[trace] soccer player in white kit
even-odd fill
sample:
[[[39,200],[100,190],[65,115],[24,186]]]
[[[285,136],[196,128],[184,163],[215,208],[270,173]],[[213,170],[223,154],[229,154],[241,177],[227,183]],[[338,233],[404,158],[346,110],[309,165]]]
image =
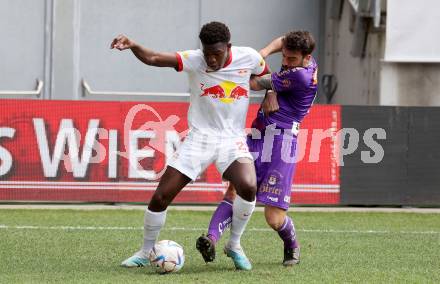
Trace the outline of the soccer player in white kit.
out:
[[[247,147],[244,129],[249,102],[249,80],[251,75],[264,75],[267,71],[266,64],[258,52],[248,47],[235,47],[230,44],[230,33],[227,26],[219,22],[210,22],[202,27],[199,35],[202,45],[202,49],[172,53],[156,52],[141,46],[122,34],[113,40],[110,47],[120,50],[130,49],[139,60],[148,65],[160,67],[170,67],[188,74],[190,86],[190,105],[188,113],[189,132],[183,143],[170,160],[145,213],[144,222],[144,240],[142,248],[131,257],[122,262],[123,267],[141,267],[148,264],[148,255],[155,243],[159,233],[165,222],[167,208],[174,198],[189,182],[194,180],[210,164],[214,162],[222,177],[234,185],[238,194],[233,205],[233,216],[230,239],[225,247],[225,254],[232,259],[237,269],[249,270],[253,267],[241,248],[240,239],[255,207],[256,185],[256,175],[252,157]]]

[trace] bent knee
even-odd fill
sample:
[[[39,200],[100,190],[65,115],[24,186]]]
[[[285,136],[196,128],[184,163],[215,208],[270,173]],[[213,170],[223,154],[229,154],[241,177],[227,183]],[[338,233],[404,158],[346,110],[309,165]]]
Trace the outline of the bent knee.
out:
[[[247,176],[243,178],[242,182],[241,182],[243,187],[250,191],[254,192],[255,194],[257,191],[257,185],[256,176],[254,175],[247,175]]]
[[[257,186],[256,179],[252,177],[248,177],[241,179],[235,186],[234,184],[237,194],[245,200],[251,202],[255,200],[255,198],[257,190]]]
[[[274,218],[266,217],[266,221],[269,226],[273,229],[277,231],[280,229],[283,224],[284,220],[282,221],[278,220],[280,219]]]
[[[244,183],[246,184],[242,184],[240,188],[240,191],[237,190],[237,193],[244,199],[250,202],[254,201],[256,196],[257,189],[256,182],[255,184],[249,183]]]
[[[273,229],[277,231],[281,228],[284,222],[286,214],[285,211],[279,208],[271,207],[265,207],[265,218],[268,225]]]

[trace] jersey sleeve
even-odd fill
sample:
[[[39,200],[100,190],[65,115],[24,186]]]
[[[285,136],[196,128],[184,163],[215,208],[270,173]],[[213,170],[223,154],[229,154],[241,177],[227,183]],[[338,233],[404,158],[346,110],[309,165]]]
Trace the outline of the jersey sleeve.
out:
[[[280,92],[291,91],[294,87],[296,83],[297,79],[301,72],[298,70],[285,70],[287,71],[275,72],[271,74],[271,79],[272,89],[276,92]]]
[[[183,71],[188,72],[192,72],[198,69],[203,59],[200,50],[185,50],[187,51],[182,51],[176,52],[176,57],[178,62],[178,66],[176,70],[176,71],[180,72]]]
[[[254,75],[261,76],[268,72],[269,70],[267,65],[265,61],[261,55],[255,50],[251,48],[248,50],[250,50],[252,61],[253,68],[251,73]]]

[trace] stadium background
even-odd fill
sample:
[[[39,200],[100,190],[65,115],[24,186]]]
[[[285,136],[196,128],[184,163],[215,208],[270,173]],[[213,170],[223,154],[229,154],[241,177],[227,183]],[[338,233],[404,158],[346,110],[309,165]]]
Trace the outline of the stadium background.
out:
[[[128,51],[120,55],[109,49],[110,39],[122,32],[143,44],[157,50],[169,51],[199,48],[198,31],[203,23],[219,19],[230,26],[233,44],[250,46],[259,49],[275,37],[291,29],[308,29],[317,38],[317,49],[314,54],[320,65],[320,88],[316,105],[303,125],[304,129],[322,128],[327,129],[356,128],[361,135],[369,128],[384,128],[388,134],[385,141],[378,140],[386,153],[380,164],[364,164],[361,159],[361,152],[368,149],[363,145],[344,158],[345,166],[334,168],[345,142],[333,136],[324,141],[318,163],[305,161],[299,166],[296,179],[300,181],[298,191],[312,196],[292,200],[296,204],[392,205],[440,205],[440,171],[437,166],[440,156],[437,146],[440,139],[438,124],[440,99],[438,92],[440,81],[440,46],[438,37],[432,36],[438,25],[435,14],[440,4],[433,0],[423,0],[424,5],[416,5],[410,0],[309,1],[221,1],[111,1],[3,0],[0,4],[0,30],[7,43],[0,46],[1,61],[0,72],[0,129],[16,128],[15,137],[9,138],[2,132],[0,145],[12,154],[13,165],[0,178],[0,199],[4,201],[65,201],[140,202],[149,196],[138,189],[130,197],[123,197],[120,180],[124,181],[127,170],[121,162],[118,179],[103,180],[99,175],[92,175],[93,171],[107,172],[106,162],[94,166],[86,179],[75,179],[62,163],[59,176],[48,178],[43,176],[36,142],[34,118],[44,118],[53,140],[62,119],[72,119],[84,136],[88,120],[96,117],[113,129],[121,129],[121,109],[137,103],[154,104],[167,118],[167,112],[175,108],[184,124],[188,88],[185,77],[171,70],[151,68],[139,63]],[[211,198],[201,200],[197,190],[184,193],[180,201],[186,203],[215,202],[221,198],[221,185],[212,168],[202,179],[201,186]],[[106,189],[100,184],[84,188],[84,182],[111,182],[114,189]],[[269,57],[268,62],[274,71],[279,68],[280,56]],[[253,94],[252,103],[261,102],[261,94]],[[8,168],[4,161],[6,154],[2,151],[2,168]],[[131,179],[130,182],[144,184],[142,179]],[[325,112],[330,108],[336,112],[335,116]],[[158,157],[157,164],[163,163],[164,157]],[[333,173],[336,179],[325,180]],[[149,181],[150,187],[154,190],[154,181]],[[152,164],[145,161],[145,168]]]

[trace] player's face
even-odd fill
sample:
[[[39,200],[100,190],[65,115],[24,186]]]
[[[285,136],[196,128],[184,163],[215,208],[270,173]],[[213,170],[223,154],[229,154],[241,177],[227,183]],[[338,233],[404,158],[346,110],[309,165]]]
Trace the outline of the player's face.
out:
[[[226,43],[215,43],[217,44],[207,45],[203,45],[202,43],[204,57],[208,67],[209,72],[210,71],[216,71],[220,69],[225,63],[228,57],[229,53],[228,51],[231,45]]]
[[[310,55],[305,56],[304,57],[300,51],[293,51],[289,50],[284,47],[282,49],[282,69],[284,70],[293,68],[298,67],[303,67],[310,56]]]

